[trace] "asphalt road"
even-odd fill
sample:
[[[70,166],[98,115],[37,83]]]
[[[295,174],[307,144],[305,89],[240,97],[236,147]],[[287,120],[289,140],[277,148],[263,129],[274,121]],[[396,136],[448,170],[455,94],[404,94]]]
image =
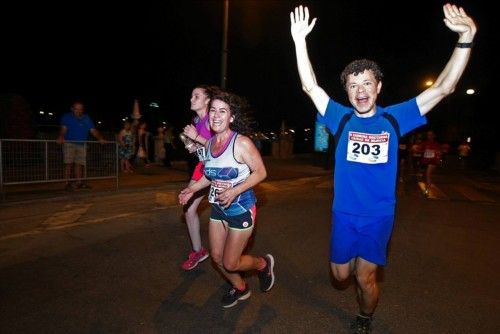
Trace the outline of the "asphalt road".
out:
[[[0,207],[0,333],[347,333],[350,319],[357,311],[353,283],[342,286],[332,280],[328,262],[330,209],[333,189],[330,175],[313,176],[263,182],[256,190],[259,201],[257,229],[249,251],[254,254],[272,253],[276,260],[276,285],[269,293],[260,293],[256,275],[248,275],[247,279],[253,292],[251,298],[226,311],[220,306],[220,299],[227,286],[208,260],[189,272],[182,271],[179,266],[189,251],[189,241],[176,196],[180,184],[123,193],[96,193],[92,195],[22,203]],[[380,271],[381,298],[374,320],[374,333],[499,333],[500,278],[498,248],[500,237],[500,193],[497,183],[485,177],[472,179],[455,175],[438,177],[437,185],[444,196],[428,200],[421,195],[417,181],[410,177],[400,184],[396,223],[389,251],[389,265]],[[201,213],[201,221],[207,222],[208,210],[208,206]],[[206,244],[207,224],[203,223],[202,235]]]

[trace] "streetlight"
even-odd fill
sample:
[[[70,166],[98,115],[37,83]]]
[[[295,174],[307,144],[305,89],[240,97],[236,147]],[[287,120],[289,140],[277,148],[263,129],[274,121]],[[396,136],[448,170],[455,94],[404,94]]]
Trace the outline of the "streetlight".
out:
[[[228,32],[229,7],[229,0],[224,0],[224,20],[222,44],[221,57],[221,88],[224,89],[226,88],[227,74],[227,60],[228,50],[227,46]]]

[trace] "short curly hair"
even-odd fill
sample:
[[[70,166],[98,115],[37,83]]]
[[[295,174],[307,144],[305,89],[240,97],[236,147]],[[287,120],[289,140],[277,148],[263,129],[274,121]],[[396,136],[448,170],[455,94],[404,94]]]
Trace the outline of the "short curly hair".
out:
[[[367,59],[359,59],[353,61],[346,66],[340,75],[340,79],[342,87],[346,88],[347,79],[349,75],[354,74],[352,75],[357,75],[367,70],[371,70],[374,75],[376,80],[379,82],[383,79],[383,74],[378,64],[374,61]]]

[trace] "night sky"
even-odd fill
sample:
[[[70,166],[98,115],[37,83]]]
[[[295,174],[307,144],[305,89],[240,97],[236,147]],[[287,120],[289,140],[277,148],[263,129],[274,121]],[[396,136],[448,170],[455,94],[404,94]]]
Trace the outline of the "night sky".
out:
[[[67,110],[72,99],[81,97],[87,104],[87,110],[94,120],[100,120],[104,129],[118,129],[122,118],[130,114],[134,97],[140,100],[143,113],[153,118],[169,121],[180,127],[194,115],[189,109],[189,99],[192,87],[198,83],[220,84],[223,8],[223,0],[188,1],[145,1],[110,5],[105,2],[77,1],[59,3],[17,1],[1,5],[2,53],[2,73],[0,77],[0,93],[12,93],[22,95],[35,110],[44,109],[58,116]],[[308,5],[312,17],[318,17],[318,22],[308,39],[309,51],[319,84],[333,97],[346,103],[345,94],[339,83],[339,75],[344,66],[353,59],[366,57],[378,61],[385,75],[383,89],[378,104],[385,105],[413,97],[421,91],[425,79],[436,77],[448,60],[458,37],[443,24],[442,1],[423,0],[398,6],[380,1],[332,0],[326,1],[230,0],[228,71],[227,88],[248,98],[256,112],[255,116],[262,130],[278,130],[282,119],[294,127],[313,126],[315,107],[301,90],[296,68],[293,44],[290,34],[289,13],[299,4]],[[488,18],[488,9],[481,1],[457,1],[477,22],[479,29],[471,61],[454,95],[443,102],[431,112],[431,122],[437,127],[444,127],[448,121],[469,123],[467,131],[478,132],[475,128],[487,127],[486,134],[494,131],[486,119],[494,114],[485,105],[492,74],[488,65],[494,62],[490,48],[493,23]],[[146,105],[151,101],[160,102],[160,110],[154,115]],[[471,86],[479,93],[473,97],[465,97],[463,91]],[[454,108],[463,108],[455,117]]]

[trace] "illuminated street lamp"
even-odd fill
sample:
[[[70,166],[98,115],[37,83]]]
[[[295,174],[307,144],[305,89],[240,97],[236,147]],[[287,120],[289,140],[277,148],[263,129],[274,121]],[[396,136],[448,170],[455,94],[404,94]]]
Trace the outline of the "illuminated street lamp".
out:
[[[228,43],[227,38],[228,40],[228,32],[229,10],[229,0],[224,0],[224,14],[222,43],[221,62],[221,88],[226,89],[227,75],[227,69]]]

